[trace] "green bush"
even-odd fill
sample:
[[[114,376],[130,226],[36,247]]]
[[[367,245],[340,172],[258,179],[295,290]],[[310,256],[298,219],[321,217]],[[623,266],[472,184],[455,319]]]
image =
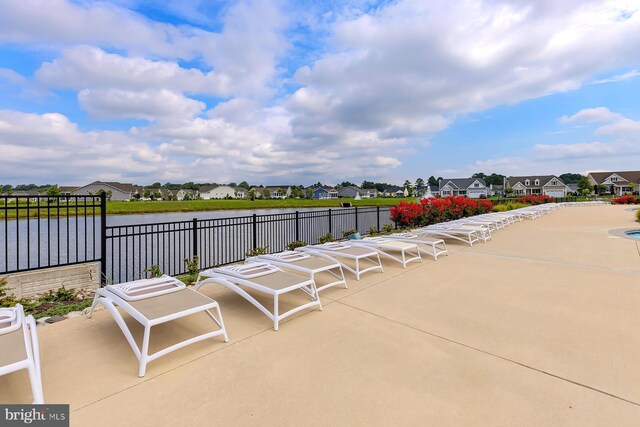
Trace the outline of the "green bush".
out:
[[[13,295],[8,293],[10,288],[8,288],[6,279],[2,278],[0,281],[0,307],[5,308],[11,307],[15,306],[18,302],[17,298]]]
[[[190,285],[194,283],[197,279],[199,271],[199,257],[195,256],[192,261],[188,258],[184,259],[187,274],[183,276],[185,284]]]
[[[160,269],[159,265],[155,264],[150,267],[144,270],[145,273],[148,273],[150,278],[152,278],[161,277],[163,274]]]
[[[391,224],[384,224],[383,226],[383,230],[385,233],[389,233],[393,232],[393,225]]]
[[[71,301],[76,299],[78,292],[72,289],[68,290],[63,286],[56,291],[50,290],[45,294],[41,298],[42,301],[47,302],[54,302]]]
[[[292,251],[299,247],[307,246],[307,243],[303,241],[297,240],[290,242],[286,247],[286,249]]]
[[[335,240],[332,234],[328,232],[320,237],[318,240],[320,244],[322,244],[335,241]]]
[[[349,236],[358,232],[356,229],[348,229],[343,232],[343,237],[345,238]]]
[[[373,226],[369,228],[367,232],[368,235],[373,236],[377,234],[378,234],[378,229],[375,227]]]
[[[267,250],[268,246],[265,246],[261,247],[257,247],[253,249],[246,252],[245,256],[248,257],[252,257],[260,255],[264,255],[267,254]]]
[[[530,206],[529,205],[521,203],[512,202],[507,204],[495,205],[493,208],[493,212],[503,212],[521,208],[526,207]]]
[[[636,211],[636,215],[637,221],[640,221],[640,209]]]

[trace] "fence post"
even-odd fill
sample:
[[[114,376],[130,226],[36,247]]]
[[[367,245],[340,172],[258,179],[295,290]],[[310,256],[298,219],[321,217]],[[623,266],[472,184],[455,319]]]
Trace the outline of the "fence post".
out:
[[[295,240],[298,241],[300,240],[299,233],[299,211],[295,211]]]
[[[199,255],[198,254],[198,222],[197,218],[193,218],[192,223],[193,223],[192,228],[192,240],[193,244],[192,253],[193,258],[194,258]]]
[[[107,263],[107,239],[106,232],[107,228],[106,223],[106,193],[101,192],[100,197],[100,207],[101,241],[100,247],[101,247],[100,274],[100,285],[102,286],[106,285]]]
[[[254,250],[257,249],[257,215],[255,214],[253,214],[252,223],[253,243],[253,248]]]
[[[358,208],[356,205],[355,210],[355,227],[357,233],[359,229],[358,224]]]
[[[332,209],[329,209],[328,212],[328,217],[329,233],[333,234],[332,233]]]
[[[380,205],[376,206],[377,220],[377,231],[380,232]]]

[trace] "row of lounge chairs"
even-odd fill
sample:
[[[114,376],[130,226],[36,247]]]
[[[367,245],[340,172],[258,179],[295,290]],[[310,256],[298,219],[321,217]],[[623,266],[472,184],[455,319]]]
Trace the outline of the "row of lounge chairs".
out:
[[[247,258],[245,264],[211,268],[200,272],[193,290],[174,277],[165,276],[106,286],[97,290],[90,312],[89,318],[97,305],[103,305],[119,326],[139,362],[138,376],[144,377],[148,363],[162,356],[196,342],[219,336],[227,343],[228,337],[219,305],[216,301],[199,292],[203,287],[211,285],[224,286],[244,298],[269,318],[277,331],[282,320],[302,310],[315,309],[322,310],[319,292],[335,286],[348,288],[344,270],[353,274],[358,281],[365,272],[384,271],[382,258],[399,263],[405,269],[410,262],[422,262],[422,256],[429,256],[436,260],[442,255],[448,255],[446,240],[463,242],[471,246],[478,242],[488,242],[495,232],[524,219],[534,219],[558,209],[560,205],[552,204],[520,209],[502,213],[493,213],[432,225],[407,232],[399,232],[388,236],[304,246],[295,250]],[[21,306],[0,310],[0,375],[26,368],[29,373],[35,403],[43,403],[38,344],[35,323],[32,316],[25,316]],[[149,355],[149,344],[152,327],[164,323],[203,312],[212,320],[212,329]],[[310,300],[282,313],[279,306],[281,295],[302,291]],[[145,327],[141,347],[137,344],[119,308]],[[272,307],[268,308],[253,296],[251,292],[269,296],[272,300]],[[318,288],[315,279],[323,272],[330,280]]]

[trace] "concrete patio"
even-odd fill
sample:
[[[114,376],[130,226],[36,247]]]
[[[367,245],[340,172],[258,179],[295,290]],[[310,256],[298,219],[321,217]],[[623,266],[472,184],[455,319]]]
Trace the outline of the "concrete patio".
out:
[[[41,343],[45,401],[52,403],[70,403],[72,425],[458,425],[638,425],[640,413],[640,252],[636,242],[607,234],[610,229],[638,226],[627,206],[599,206],[595,207],[569,207],[536,220],[522,222],[495,233],[493,241],[469,246],[450,244],[450,256],[411,265],[406,271],[386,261],[384,273],[368,273],[359,282],[348,276],[349,289],[330,288],[323,293],[324,311],[307,311],[285,321],[275,333],[269,320],[251,305],[225,288],[204,288],[203,292],[220,303],[231,341],[216,339],[193,345],[151,363],[144,378],[137,378],[137,360],[109,313],[99,310],[92,319],[76,318],[38,329]],[[154,328],[151,345],[161,345],[210,325],[197,316]],[[0,377],[0,402],[30,402],[27,372]]]

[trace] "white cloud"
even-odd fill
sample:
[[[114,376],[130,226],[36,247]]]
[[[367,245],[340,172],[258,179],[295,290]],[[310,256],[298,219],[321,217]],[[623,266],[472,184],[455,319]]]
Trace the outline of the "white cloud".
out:
[[[640,71],[635,69],[624,73],[615,75],[609,78],[602,79],[594,81],[593,84],[600,84],[617,82],[626,80],[634,78],[640,76]]]
[[[138,92],[113,89],[100,89],[96,90],[86,89],[79,92],[78,99],[80,106],[92,116],[101,119],[120,119],[135,118],[153,120],[160,118],[176,119],[193,117],[202,111],[205,107],[204,103],[187,98],[180,94],[166,90],[149,90]]]

